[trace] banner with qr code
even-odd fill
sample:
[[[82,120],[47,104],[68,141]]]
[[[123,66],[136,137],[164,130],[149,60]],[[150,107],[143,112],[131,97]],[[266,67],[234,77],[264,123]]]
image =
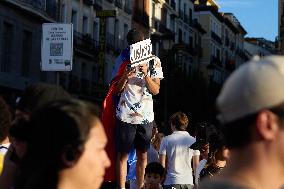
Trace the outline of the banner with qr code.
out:
[[[43,23],[42,28],[42,36],[41,59],[41,71],[72,71],[73,45],[73,25],[71,24]]]

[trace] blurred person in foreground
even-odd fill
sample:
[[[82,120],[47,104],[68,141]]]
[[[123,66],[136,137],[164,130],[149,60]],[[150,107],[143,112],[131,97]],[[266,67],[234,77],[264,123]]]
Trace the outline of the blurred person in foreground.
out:
[[[11,114],[8,106],[5,101],[1,96],[0,98],[0,174],[1,174],[3,166],[4,161],[4,157],[8,150],[10,143],[9,137],[8,136],[9,130],[11,126]]]
[[[89,103],[74,99],[67,100],[55,101],[43,107],[32,114],[30,119],[26,128],[28,130],[27,147],[26,153],[23,157],[19,166],[20,171],[16,177],[14,189],[98,189],[103,181],[105,169],[111,164],[104,149],[107,142],[107,139],[99,117],[99,112],[97,107]]]
[[[223,86],[217,100],[217,107],[219,111],[218,118],[223,126],[223,131],[227,146],[230,150],[230,158],[228,159],[227,166],[223,169],[221,174],[217,176],[211,181],[206,179],[200,183],[199,188],[204,189],[232,189],[280,189],[284,182],[284,149],[283,151],[284,140],[284,58],[280,56],[271,56],[258,60],[251,60],[232,73]]]
[[[62,87],[50,84],[40,83],[36,83],[28,86],[23,92],[17,105],[15,114],[15,118],[13,122],[9,131],[10,139],[11,144],[7,153],[4,159],[3,171],[0,177],[0,189],[11,189],[14,183],[14,178],[17,173],[18,165],[20,162],[26,151],[27,145],[26,141],[27,139],[26,127],[27,125],[25,121],[29,120],[34,111],[35,111],[41,107],[56,100],[65,99],[70,99],[71,97]]]

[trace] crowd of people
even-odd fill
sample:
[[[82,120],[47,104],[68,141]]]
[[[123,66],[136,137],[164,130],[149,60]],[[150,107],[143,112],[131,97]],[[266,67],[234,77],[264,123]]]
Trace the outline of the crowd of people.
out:
[[[198,125],[195,133],[188,134],[190,118],[185,113],[180,111],[176,112],[169,117],[169,128],[171,133],[166,136],[160,132],[154,118],[153,100],[152,96],[158,94],[160,89],[160,82],[163,78],[162,64],[158,57],[149,62],[143,62],[133,69],[129,59],[130,50],[129,46],[120,55],[115,63],[112,80],[101,111],[99,107],[93,103],[77,99],[58,86],[40,83],[28,86],[23,92],[14,110],[0,97],[0,189],[97,189],[101,188],[134,189],[248,189],[284,189],[284,152],[282,148],[284,144],[284,88],[281,87],[284,82],[284,57],[278,56],[265,57],[259,60],[254,59],[243,65],[231,74],[224,84],[216,101],[218,124],[214,124],[203,122]],[[133,28],[127,35],[128,44],[131,45],[144,39],[143,33]]]

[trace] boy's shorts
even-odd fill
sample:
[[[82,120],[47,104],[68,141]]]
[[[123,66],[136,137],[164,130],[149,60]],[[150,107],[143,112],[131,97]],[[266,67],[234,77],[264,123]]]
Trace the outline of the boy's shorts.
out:
[[[132,147],[140,151],[145,152],[149,149],[152,133],[153,122],[146,124],[132,124],[120,121],[121,120],[116,119],[116,146],[117,152],[124,153],[129,153]]]

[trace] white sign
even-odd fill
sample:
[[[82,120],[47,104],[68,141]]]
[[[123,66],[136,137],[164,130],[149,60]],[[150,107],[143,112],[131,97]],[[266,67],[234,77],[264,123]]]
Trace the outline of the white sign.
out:
[[[42,26],[42,36],[41,59],[41,71],[71,71],[72,69],[73,46],[73,25],[71,24],[44,23]]]
[[[146,61],[149,61],[155,57],[152,53],[152,44],[150,39],[146,39],[146,40],[141,41],[137,43],[130,45],[130,55],[131,67],[134,67]]]

